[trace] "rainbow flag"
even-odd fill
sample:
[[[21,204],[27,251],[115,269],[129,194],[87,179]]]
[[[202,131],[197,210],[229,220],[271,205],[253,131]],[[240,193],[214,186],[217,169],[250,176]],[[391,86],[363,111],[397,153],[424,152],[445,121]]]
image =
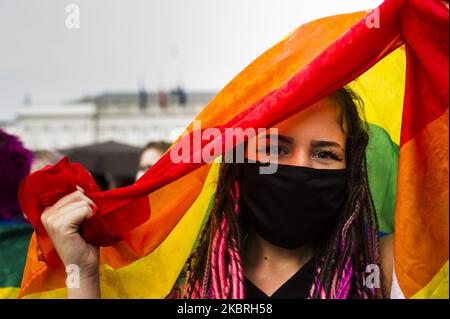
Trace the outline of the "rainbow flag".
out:
[[[367,152],[370,186],[380,221],[380,230],[384,233],[395,233],[394,254],[395,273],[392,297],[448,298],[448,79],[448,8],[439,0],[387,0],[374,10],[327,17],[302,25],[256,59],[223,88],[196,118],[204,128],[224,128],[268,128],[302,110],[345,85],[349,85],[364,100],[366,117],[370,125],[370,142]],[[142,212],[150,216],[136,227],[115,234],[118,241],[109,246],[101,248],[100,273],[101,293],[103,298],[165,298],[170,292],[194,247],[200,231],[209,211],[217,179],[218,163],[195,163],[194,159],[206,147],[222,146],[224,139],[219,136],[191,148],[181,163],[171,162],[169,151],[135,185],[110,191],[87,193],[99,207],[97,214],[113,231],[119,222]],[[20,294],[23,298],[58,298],[66,296],[64,268],[44,232],[38,231],[32,234]],[[197,133],[193,122],[171,148]],[[23,203],[33,198],[25,192]]]

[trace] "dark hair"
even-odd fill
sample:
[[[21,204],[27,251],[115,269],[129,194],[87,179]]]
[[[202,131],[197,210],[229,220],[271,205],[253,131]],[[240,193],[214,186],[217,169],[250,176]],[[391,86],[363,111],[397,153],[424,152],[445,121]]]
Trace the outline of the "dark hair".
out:
[[[378,225],[374,203],[369,188],[365,152],[369,137],[368,128],[363,116],[363,102],[351,89],[344,87],[329,96],[336,101],[340,107],[339,122],[346,135],[346,167],[349,171],[348,194],[345,205],[335,225],[317,245],[315,258],[316,268],[315,278],[310,288],[310,298],[385,298],[384,284],[381,280],[381,289],[368,288],[364,284],[365,267],[370,264],[379,264]],[[236,182],[237,164],[222,163],[220,169],[214,202],[196,248],[188,261],[188,273],[184,293],[184,298],[244,298],[241,254],[246,227],[239,218],[239,190]]]

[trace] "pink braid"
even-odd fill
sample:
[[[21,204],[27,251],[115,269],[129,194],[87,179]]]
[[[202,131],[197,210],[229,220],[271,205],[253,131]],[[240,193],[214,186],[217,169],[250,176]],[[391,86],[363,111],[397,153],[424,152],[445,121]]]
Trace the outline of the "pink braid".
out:
[[[217,255],[219,236],[219,231],[217,231],[214,238],[212,247],[211,258],[212,258],[211,263],[212,270],[211,273],[211,282],[214,298],[220,299],[219,285],[218,272]]]
[[[229,288],[229,284],[225,277],[225,272],[226,274],[225,267],[225,256],[226,244],[226,240],[228,233],[228,226],[226,222],[225,217],[222,221],[221,230],[222,230],[222,234],[220,237],[220,239],[218,255],[219,277],[220,281],[221,298],[224,299],[226,298],[226,293]]]
[[[350,290],[350,286],[351,280],[353,273],[353,269],[350,255],[347,259],[345,267],[342,276],[339,286],[339,288],[336,294],[335,298],[338,299],[347,299]]]

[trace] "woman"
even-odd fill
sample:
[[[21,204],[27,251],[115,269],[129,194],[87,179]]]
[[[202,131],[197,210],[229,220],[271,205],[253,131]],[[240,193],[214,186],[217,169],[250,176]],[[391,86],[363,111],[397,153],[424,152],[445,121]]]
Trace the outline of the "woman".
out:
[[[222,163],[214,204],[196,249],[188,263],[188,272],[182,297],[191,298],[308,298],[383,298],[388,296],[392,271],[392,237],[385,237],[379,245],[377,219],[368,184],[365,157],[368,135],[365,123],[359,116],[360,99],[347,88],[343,88],[304,111],[298,113],[277,125],[278,132],[277,141],[268,136],[258,136],[248,141],[246,156],[257,163]],[[100,298],[98,267],[99,248],[87,244],[79,234],[79,225],[92,214],[92,207],[96,204],[79,190],[62,198],[42,214],[42,222],[64,264],[77,264],[80,268],[80,289],[68,289],[69,298]],[[366,268],[373,265],[381,267],[380,287],[367,284]],[[278,170],[272,176],[257,173],[263,162],[277,162]],[[268,140],[268,148],[258,149],[261,139]],[[256,146],[256,154],[249,152],[251,147]]]

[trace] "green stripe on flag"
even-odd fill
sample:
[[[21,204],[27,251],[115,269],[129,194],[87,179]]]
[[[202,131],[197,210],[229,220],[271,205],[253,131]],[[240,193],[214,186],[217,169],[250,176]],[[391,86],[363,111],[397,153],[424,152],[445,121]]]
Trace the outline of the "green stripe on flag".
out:
[[[384,233],[394,233],[394,216],[396,193],[398,164],[399,146],[392,141],[387,131],[379,126],[373,124],[369,124],[369,143],[367,147],[366,153],[368,169],[369,186],[371,191],[378,217],[380,231]]]

